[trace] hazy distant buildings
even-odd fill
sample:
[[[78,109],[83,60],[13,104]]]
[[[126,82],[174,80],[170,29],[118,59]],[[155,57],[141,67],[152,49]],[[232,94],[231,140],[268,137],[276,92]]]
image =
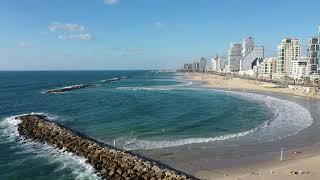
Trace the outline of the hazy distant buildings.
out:
[[[255,45],[254,38],[250,37],[248,38],[244,41],[243,42],[242,48],[243,46],[242,52],[242,54],[243,58],[245,56],[252,51]]]
[[[205,71],[207,70],[207,60],[203,57],[201,57],[199,61],[199,70],[204,72]]]
[[[277,69],[277,76],[279,77],[290,76],[292,72],[292,61],[297,61],[300,56],[301,56],[301,52],[300,41],[297,39],[292,39],[288,38],[290,39],[283,39],[279,46],[278,45],[278,50]]]
[[[193,65],[191,64],[184,64],[184,68],[182,69],[185,71],[189,71],[187,72],[192,71],[192,69]]]
[[[239,71],[240,67],[240,61],[242,57],[242,44],[236,43],[231,43],[230,46],[230,48],[228,52],[228,59],[227,72],[235,72]]]

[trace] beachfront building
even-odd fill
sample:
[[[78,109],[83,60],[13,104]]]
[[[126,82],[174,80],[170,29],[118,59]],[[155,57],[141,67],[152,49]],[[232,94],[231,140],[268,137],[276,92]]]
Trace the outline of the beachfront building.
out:
[[[187,72],[192,71],[192,69],[193,65],[191,64],[184,64],[184,68],[182,69],[185,71],[189,71]]]
[[[199,71],[200,69],[200,63],[197,61],[195,61],[192,65],[193,72],[194,71]]]
[[[287,39],[283,39],[278,47],[278,51],[277,68],[277,78],[282,78],[286,76],[290,76],[292,72],[292,61],[296,61],[301,56],[301,52],[300,41],[297,39],[293,39],[289,38]]]
[[[203,57],[201,57],[199,61],[199,70],[203,72],[205,72],[207,69],[207,60]]]
[[[276,72],[276,66],[277,58],[275,57],[271,57],[269,58],[265,58],[262,62],[259,67],[258,73],[258,77],[261,78],[265,79],[269,79],[271,80],[273,76]]]
[[[240,69],[240,61],[242,57],[242,44],[236,43],[231,43],[230,46],[230,48],[228,52],[228,64],[226,68],[227,72],[238,72]]]
[[[253,47],[253,49],[240,60],[240,74],[245,74],[252,75],[252,70],[253,66],[252,63],[257,59],[263,60],[264,58],[264,47],[262,46],[258,46],[260,47]]]
[[[211,59],[211,63],[212,71],[217,72],[218,72],[219,68],[220,70],[219,58],[217,54],[215,57]]]
[[[320,69],[319,62],[320,52],[319,46],[320,42],[320,38],[318,37],[313,37],[308,39],[309,40],[308,45],[308,57],[310,61],[308,67],[308,68],[310,71],[310,73],[315,73]]]
[[[309,77],[308,71],[309,72],[307,69],[309,62],[309,61],[308,57],[300,57],[296,60],[292,61],[292,70],[291,77],[294,79],[301,79],[307,77]]]
[[[255,43],[254,38],[250,37],[247,38],[247,39],[243,41],[243,43],[242,47],[243,47],[242,51],[242,55],[243,57],[250,53],[253,49],[255,47]]]

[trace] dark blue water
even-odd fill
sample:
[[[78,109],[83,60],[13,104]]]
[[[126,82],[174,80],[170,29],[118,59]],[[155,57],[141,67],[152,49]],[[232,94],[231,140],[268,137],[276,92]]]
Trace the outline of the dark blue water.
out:
[[[191,83],[177,78],[173,73],[160,73],[153,71],[59,71],[55,72],[0,72],[0,179],[97,179],[92,168],[84,163],[84,159],[60,152],[48,146],[35,143],[20,144],[16,128],[16,123],[11,116],[33,112],[47,114],[49,117],[98,140],[110,144],[115,140],[119,148],[130,149],[150,149],[181,145],[191,143],[213,141],[221,139],[227,139],[229,135],[233,135],[251,130],[268,120],[273,116],[264,104],[225,93],[208,90],[200,90],[192,89]],[[95,87],[58,94],[41,93],[47,90],[82,83],[91,83],[96,85]],[[128,77],[123,80],[111,83],[102,83],[101,80],[110,79],[116,77]]]

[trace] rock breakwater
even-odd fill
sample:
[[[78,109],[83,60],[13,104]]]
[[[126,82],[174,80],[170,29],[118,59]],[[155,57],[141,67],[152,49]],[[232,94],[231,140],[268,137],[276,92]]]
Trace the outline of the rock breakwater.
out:
[[[82,89],[94,86],[95,85],[89,84],[81,84],[77,85],[69,86],[57,89],[49,90],[44,93],[61,93],[65,92],[70,91],[81,89]]]
[[[88,163],[92,165],[103,179],[115,179],[119,180],[140,179],[168,179],[173,180],[196,179],[196,178],[175,170],[165,165],[160,163],[129,152],[124,152],[85,136],[62,125],[48,120],[46,116],[40,115],[24,115],[15,118],[21,121],[18,126],[18,131],[23,137],[37,141],[47,143],[56,147],[86,158]]]

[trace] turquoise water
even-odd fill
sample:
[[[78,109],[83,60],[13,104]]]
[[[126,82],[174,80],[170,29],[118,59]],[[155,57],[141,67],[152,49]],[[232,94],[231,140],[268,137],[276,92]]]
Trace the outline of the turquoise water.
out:
[[[47,114],[52,120],[60,122],[89,136],[111,145],[115,139],[117,147],[129,150],[142,149],[154,149],[193,143],[227,139],[260,126],[275,116],[264,103],[221,91],[215,91],[203,89],[195,89],[191,82],[179,79],[172,73],[158,73],[154,71],[59,71],[55,72],[0,72],[0,115],[1,119],[0,126],[0,179],[94,179],[98,178],[91,167],[83,162],[86,160],[64,153],[47,146],[31,142],[24,144],[20,143],[16,128],[16,123],[11,116],[34,112]],[[92,83],[98,85],[95,87],[58,94],[51,94],[41,93],[47,90],[81,83]],[[101,80],[114,78],[115,77],[128,77],[123,80],[111,83],[102,83]]]

